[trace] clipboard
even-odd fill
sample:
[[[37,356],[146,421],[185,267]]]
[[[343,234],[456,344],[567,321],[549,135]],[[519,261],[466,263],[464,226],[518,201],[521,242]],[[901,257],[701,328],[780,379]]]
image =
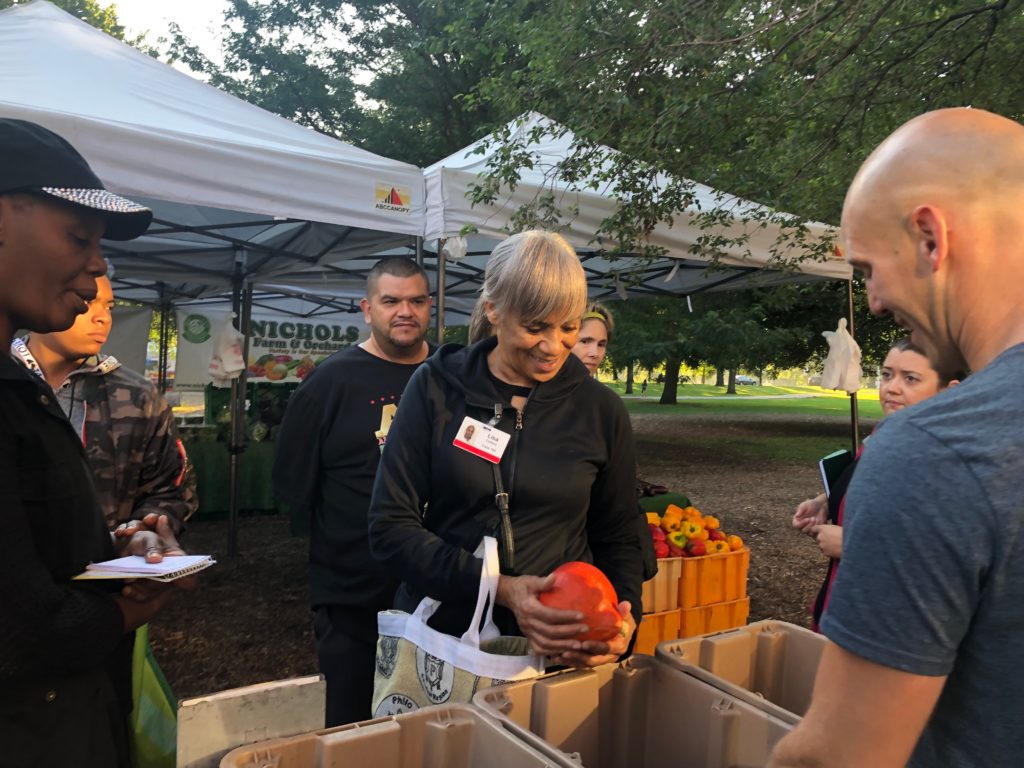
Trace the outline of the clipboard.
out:
[[[842,449],[826,455],[818,462],[825,491],[826,497],[830,496],[832,488],[854,460],[854,455],[848,450]]]

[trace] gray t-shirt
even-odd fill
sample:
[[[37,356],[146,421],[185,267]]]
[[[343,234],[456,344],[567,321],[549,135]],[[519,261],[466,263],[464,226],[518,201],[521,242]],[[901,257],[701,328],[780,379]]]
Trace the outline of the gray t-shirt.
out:
[[[1017,345],[963,383],[886,420],[865,449],[845,501],[843,557],[822,624],[823,633],[842,648],[871,661],[919,675],[949,677],[909,765],[951,768],[962,766],[1019,766],[1024,764],[1024,444],[1024,345]]]

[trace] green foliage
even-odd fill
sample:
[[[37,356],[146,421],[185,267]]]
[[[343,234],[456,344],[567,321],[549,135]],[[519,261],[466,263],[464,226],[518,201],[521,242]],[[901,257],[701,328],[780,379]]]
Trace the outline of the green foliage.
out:
[[[53,4],[91,25],[118,39],[124,39],[125,28],[118,22],[116,3],[103,8],[97,0],[51,0]],[[0,0],[0,10],[17,5],[23,5],[31,0]]]
[[[450,326],[446,325],[443,330],[443,343],[454,343],[464,345],[468,345],[469,325],[464,325]]]
[[[974,104],[1018,118],[1022,109],[1020,84],[1005,75],[1019,66],[1024,18],[1017,2],[913,2],[909,0],[858,0],[846,3],[777,3],[614,0],[602,3],[555,0],[542,6],[519,2],[498,5],[480,37],[495,29],[530,65],[510,76],[499,70],[479,85],[475,98],[507,106],[510,112],[540,111],[570,126],[586,140],[606,144],[679,177],[688,177],[808,218],[836,222],[847,181],[867,151],[904,119],[939,106]],[[452,26],[457,39],[466,33]]]
[[[707,367],[729,370],[731,382],[738,371],[775,371],[786,368],[821,365],[829,347],[820,332],[834,329],[840,317],[848,317],[848,300],[846,283],[800,283],[768,289],[697,295],[692,298],[693,313],[681,298],[643,298],[611,303],[617,329],[608,350],[612,367],[623,368],[632,361],[649,370],[664,365],[667,379],[661,402],[676,403],[677,390],[672,377],[682,363],[694,368]],[[863,353],[863,365],[867,371],[880,364],[892,343],[902,332],[890,319],[871,317],[862,291],[855,294],[854,330]],[[728,391],[736,392],[733,381]]]
[[[652,413],[662,415],[706,415],[712,413],[743,413],[755,417],[761,414],[798,414],[820,416],[832,415],[849,421],[850,415],[850,404],[848,395],[785,399],[758,399],[751,397],[724,395],[719,389],[719,396],[681,402],[667,406],[653,401],[628,398],[624,401],[629,413]],[[864,392],[858,395],[859,416],[863,419],[879,420],[883,416],[876,395],[873,399]],[[869,434],[871,429],[862,427],[862,434]]]
[[[264,108],[374,152],[423,166],[476,140],[494,125],[499,116],[489,104],[460,100],[458,95],[470,91],[494,62],[495,53],[474,37],[463,51],[444,31],[457,18],[463,26],[474,23],[469,4],[428,2],[377,2],[325,0],[231,0],[224,27],[223,67],[209,59],[175,27],[167,54],[210,78],[215,85]],[[487,5],[480,5],[474,12],[487,14]]]
[[[779,3],[606,0],[599,2],[513,0],[499,4],[484,0],[367,2],[360,0],[232,0],[225,26],[225,65],[217,68],[178,32],[170,52],[219,86],[268,109],[382,154],[425,166],[492,130],[499,153],[471,195],[482,206],[517,185],[520,171],[540,162],[526,147],[547,128],[515,141],[503,125],[517,114],[540,111],[576,132],[576,150],[555,169],[564,183],[613,189],[621,207],[594,231],[594,242],[608,254],[661,255],[648,237],[655,225],[689,215],[702,231],[690,250],[705,260],[744,253],[760,227],[783,227],[771,248],[772,261],[782,269],[830,251],[833,241],[811,237],[804,220],[838,223],[845,188],[861,160],[895,125],[927,109],[968,103],[1020,118],[1024,88],[1013,74],[1021,68],[1024,19],[1019,2],[915,2],[908,0]],[[619,324],[611,351],[616,367],[666,365],[665,402],[673,402],[679,363],[751,370],[816,363],[828,348],[819,334],[849,312],[845,283],[813,283],[725,296],[697,296],[692,317],[678,300],[628,301],[615,308]],[[878,363],[898,331],[889,320],[870,317],[860,290],[855,294],[854,327],[867,367]],[[512,213],[512,230],[540,225],[554,230],[579,213],[547,189]],[[691,180],[764,204],[748,207]],[[699,202],[698,214],[682,213]]]
[[[194,71],[207,75],[211,84],[259,106],[328,134],[345,137],[353,132],[361,119],[361,112],[355,104],[356,92],[349,59],[341,49],[331,47],[330,41],[351,32],[351,27],[330,13],[330,9],[338,10],[341,4],[272,3],[231,0],[222,26],[224,66],[216,65],[173,24],[167,56],[173,61],[180,61]]]

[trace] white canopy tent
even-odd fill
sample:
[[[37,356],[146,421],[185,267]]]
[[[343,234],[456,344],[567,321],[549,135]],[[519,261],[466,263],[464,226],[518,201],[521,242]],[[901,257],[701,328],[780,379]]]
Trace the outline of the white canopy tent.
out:
[[[560,164],[571,157],[575,136],[569,130],[534,112],[509,124],[510,140],[531,159],[532,166],[521,166],[519,182],[514,190],[503,187],[494,203],[473,206],[466,194],[500,149],[490,138],[481,140],[426,168],[426,240],[452,238],[469,224],[481,237],[470,238],[467,258],[459,264],[447,266],[449,280],[457,283],[450,295],[458,295],[460,286],[475,283],[494,239],[506,236],[514,212],[546,193],[553,193],[555,206],[565,213],[573,211],[561,232],[579,252],[594,296],[684,294],[706,291],[770,285],[800,279],[849,280],[853,272],[842,259],[806,260],[799,240],[790,237],[797,231],[772,222],[742,221],[751,214],[768,209],[700,184],[693,184],[694,205],[677,215],[672,224],[661,222],[651,233],[649,244],[665,249],[667,257],[650,261],[626,258],[609,259],[593,239],[604,220],[616,213],[615,183],[592,176],[571,184],[560,179]],[[718,256],[719,268],[707,271],[710,256],[701,250],[702,237],[722,233],[730,241]],[[698,215],[720,208],[730,213],[729,224],[719,228],[702,227]],[[805,223],[808,239],[814,242],[829,230],[825,224]],[[780,270],[779,258],[794,262],[790,270]],[[662,173],[658,181],[663,187],[670,179]]]
[[[563,215],[561,232],[579,253],[593,298],[670,295],[685,296],[701,292],[761,287],[806,280],[841,280],[847,283],[852,313],[852,267],[832,253],[816,260],[808,248],[830,232],[826,224],[796,221],[757,204],[691,181],[693,203],[670,222],[660,222],[649,235],[648,244],[664,249],[665,257],[652,259],[612,257],[594,239],[603,222],[615,214],[619,205],[613,173],[594,173],[570,184],[562,179],[563,162],[571,164],[576,138],[570,130],[537,113],[529,113],[509,123],[507,143],[528,160],[519,163],[519,179],[514,190],[503,184],[493,203],[473,205],[468,194],[503,147],[488,136],[426,168],[426,241],[440,250],[445,239],[458,236],[468,226],[476,232],[467,238],[466,256],[453,263],[438,262],[445,288],[439,302],[475,297],[491,249],[496,241],[508,235],[514,216],[521,207],[535,203],[541,195],[551,195],[554,207]],[[854,447],[859,444],[856,399],[851,396],[851,417]],[[708,238],[715,244],[716,264],[709,268],[712,256],[704,246]],[[725,212],[709,227],[703,214],[714,211]],[[672,181],[667,174],[657,174],[656,183],[663,188]],[[616,154],[614,150],[602,147],[601,153]]]
[[[159,283],[167,296],[195,298],[228,292],[238,276],[256,286],[280,275],[315,267],[342,266],[347,259],[411,241],[423,232],[424,192],[421,171],[414,166],[380,157],[323,135],[254,106],[180,72],[99,31],[43,0],[0,11],[0,116],[36,121],[67,138],[85,157],[111,190],[152,205],[156,220],[146,236],[126,244],[106,244],[126,298],[152,299]],[[325,299],[334,295],[329,285],[322,286]]]
[[[156,216],[147,235],[129,243],[104,245],[115,267],[115,289],[120,297],[162,302],[232,295],[234,309],[245,323],[241,289],[305,301],[311,311],[351,308],[352,292],[323,279],[317,292],[296,296],[272,291],[285,275],[314,268],[327,275],[347,273],[347,260],[409,242],[423,233],[424,191],[421,169],[358,149],[267,112],[186,75],[97,30],[43,0],[0,11],[0,116],[38,122],[65,137],[83,154],[109,189],[150,205]],[[235,426],[231,449],[232,516],[229,549],[234,551],[238,454],[243,446],[240,385],[233,386]]]

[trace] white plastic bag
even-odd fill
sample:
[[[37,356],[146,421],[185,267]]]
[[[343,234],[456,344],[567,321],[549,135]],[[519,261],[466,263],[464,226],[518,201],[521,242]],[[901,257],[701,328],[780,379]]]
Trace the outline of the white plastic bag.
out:
[[[822,333],[829,343],[829,352],[824,364],[821,387],[826,389],[843,390],[849,393],[855,393],[860,389],[861,371],[861,349],[846,329],[848,320],[840,317],[836,331],[826,331]]]
[[[214,340],[213,352],[208,370],[215,387],[229,387],[231,380],[238,378],[247,366],[242,353],[244,341],[244,337],[232,324],[233,314],[228,314],[222,326]]]
[[[465,257],[468,250],[468,244],[465,238],[460,236],[456,236],[446,240],[443,250],[446,257],[453,262],[459,262]]]

